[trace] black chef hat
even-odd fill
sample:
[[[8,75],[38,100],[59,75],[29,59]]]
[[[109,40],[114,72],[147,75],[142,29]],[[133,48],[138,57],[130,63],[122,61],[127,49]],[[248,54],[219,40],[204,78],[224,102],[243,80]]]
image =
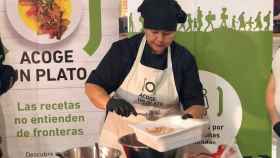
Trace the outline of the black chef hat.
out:
[[[175,0],[144,0],[142,4],[139,6],[138,10],[141,14],[141,15],[144,19],[144,28],[154,29],[165,30],[175,31],[177,26],[177,23],[185,23],[187,17],[186,14]]]

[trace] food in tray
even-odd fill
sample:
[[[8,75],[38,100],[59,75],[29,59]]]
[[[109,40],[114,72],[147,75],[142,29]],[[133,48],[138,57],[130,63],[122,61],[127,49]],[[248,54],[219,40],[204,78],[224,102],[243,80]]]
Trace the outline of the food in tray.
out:
[[[156,127],[149,127],[145,128],[145,132],[146,131],[151,134],[156,135],[162,135],[170,133],[176,130],[177,129],[169,127],[163,126],[158,126]]]
[[[70,23],[71,5],[71,4],[70,0],[19,0],[19,5],[18,7],[21,18],[28,27],[37,33],[37,35],[42,35],[46,34],[50,36],[48,37],[51,39],[57,38],[55,39],[60,40],[63,34],[67,29]]]

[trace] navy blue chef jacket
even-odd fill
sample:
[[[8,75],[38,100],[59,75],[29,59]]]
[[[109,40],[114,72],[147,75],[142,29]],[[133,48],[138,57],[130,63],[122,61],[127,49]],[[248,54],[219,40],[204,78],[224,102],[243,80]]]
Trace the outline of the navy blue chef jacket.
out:
[[[96,69],[92,71],[86,82],[96,84],[104,88],[109,94],[117,89],[122,83],[128,74],[131,69],[137,54],[137,52],[144,34],[142,33],[113,43],[108,53],[104,57],[101,62]],[[204,101],[202,91],[202,85],[199,79],[198,70],[195,59],[189,51],[177,43],[173,41],[171,45],[171,57],[176,88],[179,96],[179,100],[182,105],[184,110],[193,105],[204,105]],[[141,64],[158,69],[164,70],[167,66],[167,53],[160,55],[152,53],[150,48],[146,42],[143,54],[141,60]],[[167,48],[165,51],[167,52]]]

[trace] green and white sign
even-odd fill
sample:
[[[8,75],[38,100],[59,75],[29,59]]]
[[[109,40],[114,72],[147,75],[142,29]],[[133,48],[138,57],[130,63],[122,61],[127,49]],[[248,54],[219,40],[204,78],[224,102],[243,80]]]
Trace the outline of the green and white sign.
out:
[[[190,147],[188,156],[206,152],[208,155],[217,156],[222,149],[225,148],[234,153],[235,157],[264,157],[271,156],[271,125],[265,109],[265,102],[264,98],[267,79],[270,73],[271,64],[272,40],[272,17],[273,1],[261,0],[256,1],[252,0],[243,1],[241,0],[218,0],[214,1],[196,0],[177,0],[188,15],[186,23],[178,25],[176,39],[175,40],[190,50],[196,58],[200,71],[200,77],[204,87],[205,101],[208,107],[207,113],[211,123],[210,129],[212,134],[207,135],[205,139]],[[141,4],[142,0],[129,0],[127,17],[128,15],[129,32],[132,34],[143,30],[142,24],[143,20],[137,11],[137,7]]]
[[[11,65],[17,70],[18,76],[18,80],[9,92],[1,96],[0,103],[0,135],[2,139],[1,147],[4,153],[4,158],[19,158],[40,157],[55,158],[55,152],[60,152],[75,147],[92,145],[98,141],[100,128],[104,119],[104,113],[93,106],[88,99],[84,92],[84,84],[89,74],[96,66],[108,50],[113,42],[118,40],[118,22],[119,8],[118,1],[98,0],[54,0],[50,1],[40,0],[36,1],[30,0],[0,0],[0,33],[2,41],[8,52],[6,56],[5,64]]]

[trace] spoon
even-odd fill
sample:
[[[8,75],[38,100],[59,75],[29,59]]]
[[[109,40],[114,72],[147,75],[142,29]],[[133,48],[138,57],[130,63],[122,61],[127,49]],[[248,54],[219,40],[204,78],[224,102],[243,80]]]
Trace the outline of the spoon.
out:
[[[147,120],[154,121],[160,118],[159,116],[160,112],[159,110],[151,110],[145,113],[136,113],[139,115],[144,116]]]

